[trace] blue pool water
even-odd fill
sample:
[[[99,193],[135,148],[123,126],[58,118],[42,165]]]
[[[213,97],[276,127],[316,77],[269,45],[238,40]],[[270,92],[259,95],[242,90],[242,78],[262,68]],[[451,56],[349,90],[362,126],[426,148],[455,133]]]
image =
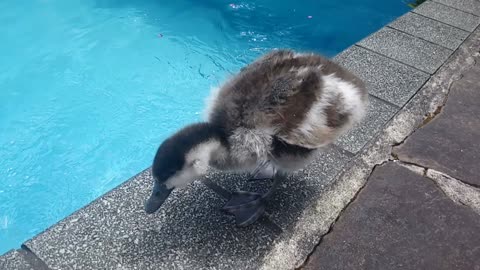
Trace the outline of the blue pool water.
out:
[[[11,248],[17,248],[21,243],[124,181],[149,165],[159,143],[170,134],[183,125],[200,119],[204,100],[210,89],[260,54],[272,48],[288,47],[300,50],[311,50],[332,56],[409,10],[403,0],[346,0],[342,1],[322,0],[260,0],[256,1],[186,0],[165,1],[157,0],[34,0],[27,1],[1,0],[0,8],[0,254]]]

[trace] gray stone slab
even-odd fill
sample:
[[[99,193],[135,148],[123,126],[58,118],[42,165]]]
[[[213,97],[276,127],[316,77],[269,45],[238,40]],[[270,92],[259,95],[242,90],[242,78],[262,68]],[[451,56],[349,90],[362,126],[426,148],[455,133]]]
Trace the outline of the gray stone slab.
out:
[[[360,47],[353,46],[339,54],[333,59],[358,76],[367,83],[369,93],[396,105],[402,107],[428,79],[429,75],[426,73],[405,65],[393,60]]]
[[[449,7],[438,3],[427,1],[412,11],[414,12],[451,25],[467,31],[472,32],[480,23],[480,17]]]
[[[25,259],[22,254],[17,251],[11,251],[1,256],[0,257],[0,270],[34,270],[34,269]]]
[[[383,127],[395,114],[399,109],[398,107],[387,103],[370,95],[369,101],[369,105],[367,114],[362,122],[357,125],[351,130],[337,140],[335,144],[343,148],[352,153],[356,153],[362,149]]]
[[[391,27],[402,31],[412,35],[448,48],[454,50],[469,36],[469,32],[462,30],[415,13],[409,12],[388,25]]]
[[[350,204],[334,225],[332,231],[324,237],[304,269],[370,269],[391,269],[414,270],[421,269],[452,270],[480,270],[480,220],[477,214],[467,207],[453,202],[430,180],[392,162],[376,168],[356,200]]]
[[[480,1],[476,0],[432,0],[435,2],[441,3],[445,5],[453,7],[460,10],[480,16]]]
[[[314,161],[303,169],[293,174],[279,186],[269,201],[267,207],[267,214],[269,218],[284,230],[288,230],[294,226],[304,209],[314,202],[322,195],[322,191],[328,187],[343,168],[352,158],[354,155],[336,146],[329,146],[320,151]],[[248,175],[236,175],[230,174],[218,173],[209,177],[209,180],[229,191],[228,197],[231,192],[239,190],[264,193],[270,188],[270,181],[247,181]]]
[[[403,145],[394,149],[394,153],[402,160],[414,163],[440,171],[468,183],[480,186],[480,147],[480,107],[479,103],[480,99],[480,63],[478,63],[464,74],[461,79],[453,84],[445,106],[439,115],[426,125],[419,129],[408,138]]]
[[[53,269],[202,269],[256,269],[261,262],[262,256],[269,250],[276,235],[261,222],[247,228],[241,229],[234,226],[233,218],[222,213],[219,209],[226,202],[201,183],[197,182],[181,190],[175,191],[155,215],[145,215],[142,202],[147,198],[151,184],[150,171],[146,171],[129,181],[26,243],[26,245]]]
[[[409,65],[429,73],[432,74],[446,61],[453,51],[440,46],[390,28],[384,28],[358,43],[359,45]]]

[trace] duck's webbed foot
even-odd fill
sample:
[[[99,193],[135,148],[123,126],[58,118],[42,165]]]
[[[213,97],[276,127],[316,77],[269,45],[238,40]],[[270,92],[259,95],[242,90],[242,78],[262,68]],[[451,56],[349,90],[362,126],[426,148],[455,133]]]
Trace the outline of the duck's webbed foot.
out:
[[[238,226],[242,227],[250,225],[260,218],[265,211],[265,204],[262,195],[263,194],[251,192],[239,191],[234,193],[233,193],[231,198],[225,205],[222,209],[229,213],[235,215],[237,227]]]
[[[275,168],[271,163],[270,161],[266,161],[262,163],[252,172],[251,176],[248,181],[268,180],[273,179],[276,173],[276,169]]]
[[[244,227],[252,224],[256,221],[262,216],[265,211],[265,205],[268,199],[273,193],[280,181],[284,176],[279,174],[275,174],[273,178],[274,180],[272,187],[264,194],[257,193],[253,192],[239,191],[233,193],[231,198],[225,205],[222,209],[229,213],[235,215],[236,221],[237,226]]]

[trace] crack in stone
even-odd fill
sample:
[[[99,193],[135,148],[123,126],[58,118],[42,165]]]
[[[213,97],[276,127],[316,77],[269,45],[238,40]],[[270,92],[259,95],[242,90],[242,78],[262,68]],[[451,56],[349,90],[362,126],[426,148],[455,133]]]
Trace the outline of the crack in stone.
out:
[[[480,215],[480,188],[470,184],[466,183],[462,180],[456,178],[444,173],[421,165],[415,163],[396,160],[394,162],[428,179],[432,180],[435,185],[449,198],[456,203],[472,208],[476,213]]]
[[[393,151],[398,147],[404,144],[408,138],[418,130],[425,126],[439,116],[443,109],[447,104],[450,93],[453,86],[464,77],[464,72],[477,64],[477,60],[475,59],[479,54],[477,53],[473,55],[470,65],[465,66],[463,70],[455,79],[451,81],[447,88],[447,91],[441,105],[438,105],[434,111],[427,114],[423,122],[400,142],[392,145],[390,154],[394,161],[410,170],[415,172],[434,181],[437,186],[444,192],[447,197],[458,203],[472,207],[472,200],[476,202],[473,203],[475,212],[480,213],[480,199],[468,198],[466,196],[462,199],[461,193],[453,193],[452,191],[448,192],[445,190],[449,187],[445,184],[443,186],[438,183],[439,175],[449,179],[458,183],[457,185],[465,185],[465,189],[479,189],[476,185],[464,182],[463,180],[452,177],[444,173],[436,171],[430,168],[411,162],[404,161]],[[470,201],[466,204],[462,203],[463,200]],[[436,179],[432,178],[434,175],[438,177]],[[468,194],[472,194],[472,192],[465,192]],[[473,195],[473,197],[480,196],[480,195]],[[418,172],[422,171],[422,173]]]
[[[440,105],[437,106],[432,112],[428,112],[424,117],[424,119],[420,125],[414,128],[412,132],[408,135],[401,141],[397,143],[391,145],[392,149],[400,146],[405,143],[408,138],[417,131],[428,124],[441,114],[448,101],[448,98],[450,94],[452,87],[465,76],[463,73],[471,68],[477,64],[475,57],[478,57],[480,53],[476,53],[472,55],[471,61],[472,61],[469,65],[465,66],[461,73],[456,76],[449,84],[446,91],[445,95]],[[392,151],[391,154],[394,159],[398,160],[400,158]]]
[[[427,174],[428,168],[412,162],[407,162],[400,160],[395,160],[394,162],[399,165],[408,169],[413,172],[425,177]]]
[[[372,167],[364,184],[359,188],[355,194],[347,204],[341,209],[339,213],[335,219],[330,225],[328,229],[325,233],[320,236],[320,238],[319,242],[315,245],[313,249],[306,257],[306,258],[301,265],[293,269],[297,270],[300,270],[304,268],[310,261],[312,256],[323,241],[324,238],[330,234],[333,230],[335,225],[349,206],[355,201],[361,192],[365,187],[370,177],[374,171],[377,167],[381,167],[392,160],[384,160],[384,161]]]
[[[421,128],[429,123],[437,117],[442,111],[445,105],[443,105],[439,105],[435,110],[434,112],[430,113],[429,114],[425,116],[425,118],[422,123],[417,129]],[[446,101],[448,98],[449,93],[448,92],[445,98],[445,102],[444,104],[446,103]]]
[[[441,105],[438,105],[433,112],[430,112],[425,115],[423,120],[421,124],[413,129],[414,130],[401,141],[397,143],[391,145],[392,149],[400,146],[404,144],[407,139],[418,130],[425,126],[432,121],[441,113],[447,102],[451,89],[452,86],[462,78],[463,78],[463,74],[460,74],[459,77],[451,82],[447,89],[447,93],[446,93]],[[397,155],[392,151],[391,155],[396,159],[399,159]]]
[[[432,180],[443,192],[446,196],[456,203],[466,206],[470,208],[475,212],[480,215],[480,189],[467,184],[460,180],[438,171],[432,169],[428,169],[426,173],[426,177]]]

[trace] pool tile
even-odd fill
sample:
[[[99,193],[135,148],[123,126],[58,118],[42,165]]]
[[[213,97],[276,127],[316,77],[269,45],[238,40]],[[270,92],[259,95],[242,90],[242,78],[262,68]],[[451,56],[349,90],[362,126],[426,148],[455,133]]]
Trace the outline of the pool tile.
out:
[[[461,11],[445,5],[429,1],[427,1],[412,11],[414,12],[451,25],[467,31],[472,32],[480,23],[480,17]],[[457,2],[462,2],[461,0]]]
[[[423,16],[410,12],[401,17],[389,25],[391,27],[442,46],[454,50],[469,36],[469,32],[462,30]]]
[[[434,0],[432,1],[436,2],[449,6],[453,7],[460,10],[480,16],[480,1],[476,0]]]
[[[383,127],[395,114],[399,109],[399,107],[385,102],[370,95],[368,110],[364,120],[358,124],[351,130],[337,140],[336,145],[341,147],[352,153],[356,153],[362,149]]]
[[[353,154],[346,151],[336,146],[331,145],[320,151],[314,161],[305,168],[299,171],[294,173],[281,183],[269,201],[266,212],[269,218],[282,229],[288,231],[288,229],[295,225],[303,211],[305,209],[319,198],[324,190],[330,186],[334,178],[339,174],[342,169],[352,158]],[[265,193],[271,185],[270,181],[247,181],[247,175],[241,175],[221,173],[217,173],[209,177],[210,181],[228,191],[229,193],[240,190]]]
[[[10,251],[0,257],[0,269],[3,270],[34,270],[34,269],[26,260],[20,252],[16,251]]]
[[[240,229],[234,226],[233,218],[218,210],[226,201],[201,183],[197,182],[179,191],[175,191],[155,215],[146,215],[143,210],[143,201],[148,195],[151,182],[151,172],[147,170],[56,225],[25,244],[53,269],[213,269],[236,269],[239,264],[245,269],[253,269],[260,264],[262,257],[269,249],[277,234],[260,222],[246,229]]]
[[[361,46],[401,62],[409,65],[426,72],[432,74],[446,61],[453,51],[440,46],[401,32],[387,27],[380,30],[358,43]]]
[[[270,208],[268,213],[271,219],[283,229],[287,231],[295,227],[296,222],[301,216],[304,210],[318,200],[333,182],[336,177],[353,157],[353,154],[346,151],[338,147],[333,146],[327,148],[319,154],[315,161],[304,169],[294,174],[280,186],[270,203]]]
[[[334,60],[342,65],[365,81],[368,87],[369,93],[375,96],[388,101],[400,107],[404,105],[428,79],[429,75],[426,73],[405,65],[393,60],[360,47],[352,46],[334,58]]]

